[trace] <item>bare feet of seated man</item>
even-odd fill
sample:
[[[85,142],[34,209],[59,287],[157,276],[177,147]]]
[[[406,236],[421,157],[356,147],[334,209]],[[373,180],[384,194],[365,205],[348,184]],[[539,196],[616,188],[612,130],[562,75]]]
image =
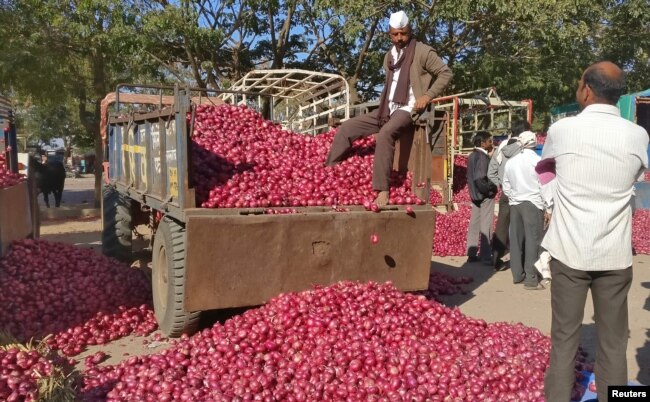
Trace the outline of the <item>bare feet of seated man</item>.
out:
[[[388,205],[389,199],[389,191],[380,191],[376,198],[374,203],[378,206],[382,207]]]

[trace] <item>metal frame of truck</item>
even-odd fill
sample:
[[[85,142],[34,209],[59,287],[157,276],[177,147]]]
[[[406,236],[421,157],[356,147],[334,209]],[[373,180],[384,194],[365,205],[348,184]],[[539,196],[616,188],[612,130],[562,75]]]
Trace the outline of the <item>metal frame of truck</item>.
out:
[[[224,94],[223,99],[232,103],[247,103],[251,101],[259,103],[259,99],[240,93],[256,93],[260,96],[271,95],[274,99],[273,106],[270,110],[269,118],[278,121],[289,130],[306,134],[315,135],[330,129],[329,121],[335,118],[343,120],[349,118],[350,91],[348,82],[340,75],[298,69],[252,70],[232,85],[228,90],[239,91]]]
[[[436,113],[435,118],[438,122],[438,136],[432,140],[433,146],[433,171],[439,173],[432,176],[432,183],[441,188],[443,195],[443,203],[451,207],[453,194],[452,193],[454,168],[454,162],[456,155],[467,155],[473,150],[472,139],[474,134],[479,131],[487,131],[495,137],[508,134],[513,120],[517,117],[532,123],[533,104],[532,100],[511,101],[502,99],[498,94],[495,87],[490,87],[437,98],[432,100]]]
[[[378,213],[368,212],[362,207],[351,207],[349,212],[335,212],[332,208],[318,207],[297,208],[298,213],[281,215],[265,214],[263,209],[196,209],[193,184],[190,179],[190,149],[193,120],[192,116],[198,103],[219,103],[210,97],[193,95],[196,90],[188,88],[162,88],[159,95],[136,95],[127,93],[127,86],[119,86],[112,99],[118,106],[112,115],[104,117],[110,99],[103,103],[106,179],[103,201],[103,252],[114,257],[128,259],[131,252],[132,230],[136,224],[148,224],[153,230],[152,255],[152,282],[155,313],[163,333],[170,336],[193,332],[197,328],[200,312],[205,310],[258,305],[281,293],[305,290],[316,284],[326,285],[342,280],[391,281],[401,290],[423,290],[428,286],[435,213],[429,205],[415,206],[413,214],[406,214],[404,207],[390,206]],[[426,180],[427,154],[425,128],[416,130],[409,164],[421,172],[418,180]],[[146,104],[144,112],[134,108],[127,113],[119,107],[129,98],[130,105]],[[372,234],[378,235],[379,243],[374,245],[369,241]],[[163,95],[162,90],[173,91],[173,95]],[[256,94],[238,94],[252,97]]]

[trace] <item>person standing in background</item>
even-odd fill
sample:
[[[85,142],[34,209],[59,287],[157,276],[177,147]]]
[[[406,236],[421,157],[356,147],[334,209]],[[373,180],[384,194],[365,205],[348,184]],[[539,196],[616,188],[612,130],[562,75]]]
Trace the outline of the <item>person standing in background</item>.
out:
[[[541,245],[551,254],[550,268],[552,277],[551,296],[552,311],[550,364],[546,372],[544,393],[547,401],[569,401],[575,379],[574,358],[578,347],[587,294],[590,290],[593,301],[597,341],[595,369],[597,394],[599,402],[608,402],[608,385],[626,385],[628,380],[626,352],[629,334],[627,297],[632,279],[632,252],[631,248],[632,220],[630,202],[634,182],[641,176],[648,165],[648,135],[645,129],[621,117],[616,103],[625,90],[625,79],[623,71],[613,63],[606,61],[593,64],[585,70],[577,86],[576,99],[582,111],[577,116],[561,119],[550,127],[541,159],[554,159],[556,172],[551,222]]]
[[[534,265],[539,257],[541,244],[544,228],[544,202],[541,191],[541,186],[535,169],[541,158],[535,153],[536,137],[532,131],[525,131],[517,138],[522,150],[510,159],[505,167],[503,178],[503,190],[509,201],[511,211],[510,224],[510,265],[514,284],[523,282],[525,290],[532,290],[545,289],[539,283],[539,277]]]
[[[332,166],[344,160],[354,141],[358,138],[377,133],[373,166],[372,189],[378,192],[375,203],[380,206],[387,205],[389,198],[390,175],[393,163],[395,143],[401,136],[412,135],[414,130],[413,119],[423,112],[432,99],[440,95],[450,82],[453,75],[451,69],[445,64],[431,47],[415,40],[412,36],[412,30],[407,16],[402,10],[390,16],[388,33],[393,45],[384,58],[384,69],[387,73],[386,82],[379,103],[379,108],[369,113],[345,121],[338,130],[335,136],[325,166]]]
[[[493,148],[492,136],[483,130],[475,134],[473,141],[475,149],[468,157],[467,178],[469,191],[472,202],[472,209],[467,238],[467,248],[468,262],[474,262],[479,261],[479,257],[486,264],[491,265],[492,261],[490,244],[492,235],[492,229],[494,213],[494,199],[498,187],[487,178],[487,172],[489,161],[489,154]]]
[[[519,120],[512,123],[511,130],[511,135],[506,140],[501,143],[494,153],[489,163],[487,176],[498,188],[502,187],[503,172],[507,161],[521,150],[521,143],[517,142],[517,137],[523,132],[531,129],[530,124],[524,120]],[[496,227],[494,232],[492,249],[493,257],[493,265],[496,271],[504,270],[506,267],[502,259],[506,252],[508,246],[510,219],[510,209],[508,197],[502,192],[498,202],[499,206]]]

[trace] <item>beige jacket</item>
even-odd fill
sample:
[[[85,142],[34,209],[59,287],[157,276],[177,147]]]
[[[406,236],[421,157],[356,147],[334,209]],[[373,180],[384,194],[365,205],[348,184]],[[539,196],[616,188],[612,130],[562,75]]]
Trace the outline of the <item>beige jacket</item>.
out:
[[[451,69],[445,64],[431,47],[420,42],[416,42],[414,59],[410,69],[410,78],[414,96],[417,98],[425,94],[432,99],[438,97],[450,82],[453,76]],[[384,61],[384,70],[388,72],[388,63],[390,51],[386,55]]]

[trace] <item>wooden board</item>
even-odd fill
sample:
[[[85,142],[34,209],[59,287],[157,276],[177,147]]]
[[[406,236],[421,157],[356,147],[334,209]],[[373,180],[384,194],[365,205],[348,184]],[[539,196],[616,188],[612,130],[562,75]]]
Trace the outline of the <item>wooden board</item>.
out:
[[[28,187],[27,182],[23,182],[15,186],[0,190],[0,256],[4,255],[12,241],[23,239],[33,234]]]

